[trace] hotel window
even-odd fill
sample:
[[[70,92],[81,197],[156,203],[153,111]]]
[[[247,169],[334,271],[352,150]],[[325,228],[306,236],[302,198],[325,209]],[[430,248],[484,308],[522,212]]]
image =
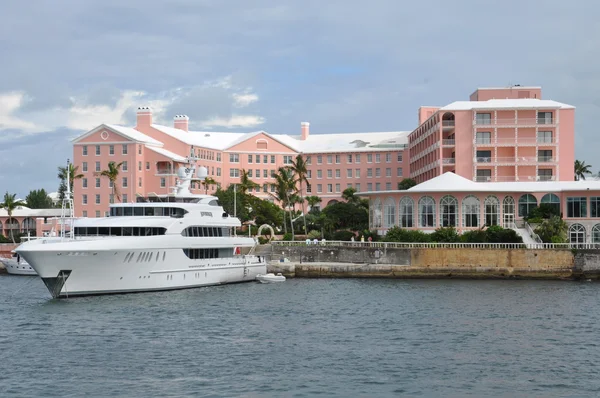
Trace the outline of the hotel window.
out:
[[[142,163],[140,160],[138,163],[138,171],[142,171]]]
[[[128,186],[128,181],[127,177],[122,177],[122,186],[123,188],[127,188]]]
[[[376,191],[380,191],[381,189],[381,185],[380,183],[376,183],[375,185],[375,189]]]
[[[141,155],[142,153],[142,145],[138,145],[138,154]]]
[[[82,214],[83,217],[86,218],[88,217],[87,212],[88,211],[83,211]]]
[[[256,178],[260,178],[260,169],[256,169],[255,172],[255,174]]]
[[[123,155],[127,155],[128,153],[128,148],[127,144],[122,144],[122,153]]]
[[[327,191],[328,193],[332,193],[333,191],[333,185],[331,184],[327,184]]]
[[[318,169],[320,170],[317,170],[317,179],[321,179],[322,177],[322,170]]]
[[[114,155],[114,145],[109,145],[109,155]]]
[[[127,203],[128,202],[128,198],[127,194],[123,194],[122,197],[122,201],[123,203]]]
[[[490,195],[485,199],[484,204],[484,217],[485,225],[490,226],[499,225],[500,213],[500,203],[498,198],[494,196]]]
[[[271,178],[275,178],[276,174],[275,170],[271,169],[270,172],[270,176]],[[312,175],[310,169],[308,172],[308,177],[306,178],[311,178]]]
[[[434,199],[428,196],[423,196],[425,197],[420,198],[418,204],[418,218],[420,227],[435,227],[435,218],[436,212]]]
[[[100,188],[101,186],[101,180],[100,178],[96,178],[95,181],[95,186],[96,188]]]
[[[353,158],[352,155],[353,154],[348,154],[347,157],[347,163],[352,163]]]
[[[370,192],[372,191],[372,187],[373,187],[372,183],[367,183],[367,191]]]
[[[478,150],[477,152],[476,150],[476,161],[479,163],[487,163],[491,162],[491,151],[489,150],[482,151]]]
[[[341,178],[341,171],[340,169],[336,169],[335,176],[336,180],[337,179]]]
[[[95,170],[96,172],[100,172],[101,170],[100,162],[98,161],[96,161],[95,164]]]
[[[553,160],[552,157],[552,150],[538,150],[538,162],[550,162]]]
[[[590,197],[590,217],[596,218],[600,218],[600,197]]]
[[[389,182],[386,183],[386,188],[384,189],[388,190],[388,191],[392,189],[392,185],[391,187],[392,184]]]
[[[217,153],[216,160],[220,162],[221,160],[221,153]]]
[[[339,193],[341,189],[341,187],[339,183],[338,182],[335,186],[336,191],[335,192]]]
[[[360,154],[356,154],[355,157],[355,163],[359,164],[361,160],[361,156]]]
[[[311,165],[312,163],[311,156],[307,156],[305,162],[307,165]]]
[[[351,183],[347,183],[347,188],[352,188],[353,186],[353,184]]]
[[[88,202],[87,194],[83,194],[85,195],[82,195],[82,204],[86,205]]]
[[[274,164],[276,163],[276,161],[275,161],[276,159],[275,155],[271,155],[271,162],[269,163]]]
[[[355,178],[360,178],[361,173],[359,172],[362,170],[358,169],[355,169]]]
[[[115,195],[113,194],[109,194],[109,204],[113,204],[115,203],[114,200]]]
[[[587,217],[587,197],[567,197],[567,218],[583,218]]]
[[[367,178],[371,178],[373,176],[372,169],[373,168],[368,168],[367,171]]]
[[[474,196],[470,195],[463,199],[462,203],[463,221],[463,227],[481,227],[479,220],[480,214],[480,202],[478,198]]]
[[[268,178],[268,171],[269,170],[265,169],[263,171],[263,178]]]
[[[341,160],[341,156],[339,155],[335,155],[335,162],[336,164],[340,164]]]
[[[317,164],[322,164],[322,155],[318,155],[317,158]]]
[[[230,177],[239,178],[239,169],[230,169]]]
[[[479,144],[491,144],[491,132],[477,132],[476,135],[476,143]]]
[[[527,217],[530,211],[537,207],[537,199],[533,195],[529,194],[524,194],[519,198],[518,203],[518,217]]]
[[[166,188],[166,179],[163,177],[161,177],[160,180],[160,187],[164,188],[165,186]]]
[[[263,155],[263,163],[267,164],[268,162],[268,155]]]
[[[253,163],[253,156],[254,155],[250,154],[248,156],[248,163]]]
[[[256,163],[259,164],[261,163],[261,156],[257,154],[256,157]]]
[[[367,154],[367,163],[372,163],[372,154]]]
[[[538,180],[543,181],[551,181],[554,179],[553,174],[553,170],[551,169],[538,169]]]
[[[538,131],[537,136],[537,143],[540,144],[548,143],[552,143],[553,141],[552,137],[553,135],[552,131]]]
[[[551,124],[553,123],[552,116],[552,112],[538,112],[537,115],[538,115],[537,120],[537,124],[543,125],[547,124]]]
[[[146,162],[146,170],[150,170],[150,162]]]
[[[101,204],[101,196],[100,194],[96,194],[95,197],[95,203],[97,204]]]
[[[127,172],[128,170],[128,165],[127,161],[123,161],[122,166],[122,170],[123,172]]]
[[[317,193],[322,193],[322,184],[317,184]]]
[[[491,169],[480,169],[482,170],[477,170],[476,179],[477,182],[487,182],[491,181]]]
[[[327,172],[327,178],[331,179],[332,177],[333,179],[332,169],[328,169]]]
[[[413,223],[414,211],[413,213],[414,204],[413,200],[409,197],[403,197],[400,201],[399,207],[400,227],[403,228],[413,228]]]
[[[476,114],[476,124],[481,125],[491,125],[491,113],[480,113]]]
[[[391,177],[392,175],[392,169],[390,168],[386,168],[386,177]]]
[[[332,164],[333,160],[333,156],[331,155],[327,155],[327,162],[328,164]]]
[[[356,187],[355,188],[358,193],[360,190],[360,183],[356,183]]]
[[[312,170],[307,170],[307,177],[308,179],[312,178]],[[274,177],[274,172],[275,171],[271,170],[271,177]]]
[[[352,178],[352,169],[347,169],[347,178]]]
[[[312,193],[312,189],[311,184],[307,184],[306,188],[306,192],[308,193]],[[274,190],[274,185],[271,185],[272,191]]]
[[[83,145],[85,146],[82,146],[82,154],[83,156],[87,156],[88,154],[88,149],[87,145]]]
[[[83,172],[87,172],[88,170],[88,166],[87,162],[83,162],[82,165],[82,170]]]
[[[229,155],[229,159],[230,163],[239,163],[239,154],[234,153],[230,153]]]
[[[291,165],[292,163],[292,156],[284,155],[283,158],[283,163],[287,165]]]
[[[82,186],[83,188],[87,188],[88,186],[88,182],[87,178],[82,178]]]
[[[219,167],[217,167],[216,175],[219,176],[221,176],[221,168]]]
[[[381,177],[381,170],[380,168],[376,168],[375,171],[375,177]]]
[[[381,161],[381,154],[377,154],[375,155],[376,159],[376,163],[380,163]]]
[[[109,188],[113,189],[111,188],[113,188],[113,183],[110,179],[109,182]]]
[[[253,171],[252,169],[248,169],[247,174],[248,177],[251,178],[253,177]]]
[[[138,187],[142,187],[143,183],[142,185],[142,177],[138,177]]]
[[[266,184],[263,184],[262,189],[263,187],[263,192],[266,193],[268,192],[268,184],[264,183]],[[259,188],[257,188],[257,192],[259,192]]]
[[[97,218],[101,217],[101,212],[98,210],[96,210],[95,213],[95,217]]]
[[[390,163],[392,160],[392,154],[390,153],[386,153],[386,163]]]
[[[101,154],[100,145],[96,145],[95,148],[95,153],[98,157]]]
[[[403,175],[403,171],[402,167],[398,167],[400,168],[397,168],[397,177],[402,177]]]
[[[403,153],[401,152],[400,151],[397,155],[397,160],[398,162],[402,162],[403,160]]]

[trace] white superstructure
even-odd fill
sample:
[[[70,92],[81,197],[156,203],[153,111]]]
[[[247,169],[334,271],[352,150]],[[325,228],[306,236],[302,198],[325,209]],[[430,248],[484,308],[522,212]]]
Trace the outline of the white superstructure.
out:
[[[189,186],[195,172],[195,157],[189,157],[190,167],[178,170],[179,181],[173,194],[141,198],[135,203],[111,204],[109,217],[76,219],[71,225],[71,233],[60,238],[38,239],[23,243],[16,250],[35,270],[42,278],[53,297],[65,297],[100,294],[168,290],[249,281],[255,280],[256,274],[266,273],[266,262],[260,256],[242,255],[242,248],[253,247],[255,243],[254,239],[235,235],[235,228],[242,225],[238,219],[227,214],[219,204],[216,197],[208,195],[194,195],[189,192]],[[198,173],[201,180],[206,174],[206,169],[201,167]]]

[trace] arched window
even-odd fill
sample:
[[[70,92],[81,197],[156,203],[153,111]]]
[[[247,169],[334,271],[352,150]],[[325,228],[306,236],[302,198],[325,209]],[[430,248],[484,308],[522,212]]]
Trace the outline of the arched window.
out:
[[[582,244],[586,242],[586,233],[585,228],[583,225],[579,224],[572,224],[569,229],[569,242],[572,244]]]
[[[384,206],[384,228],[390,228],[396,225],[396,201],[392,198],[386,198]]]
[[[529,194],[523,194],[519,199],[518,213],[519,217],[527,217],[527,216],[531,210],[537,206],[537,200],[533,195]]]
[[[556,195],[551,193],[547,193],[549,194],[544,195],[541,200],[540,203],[552,208],[555,209],[557,215],[561,215],[560,201],[559,197]]]
[[[25,218],[22,223],[22,231],[26,232],[29,231],[35,231],[36,227],[36,223],[34,219],[30,217],[26,218]]]
[[[440,201],[440,225],[443,227],[457,227],[458,206],[458,202],[455,196],[447,195],[442,197]]]
[[[380,199],[375,199],[374,203],[373,201],[373,205],[372,220],[373,228],[381,228],[382,224],[382,207]]]
[[[592,229],[592,243],[600,243],[600,224],[596,224]]]
[[[484,205],[484,215],[485,225],[492,226],[499,225],[500,209],[500,204],[499,199],[495,196],[491,195],[485,198]]]
[[[419,227],[435,227],[435,213],[436,215],[435,206],[435,202],[433,198],[428,196],[420,197],[418,204],[419,218]]]
[[[506,228],[512,228],[514,222],[515,214],[515,199],[511,196],[506,196],[503,200],[503,207],[502,211],[503,215],[503,226]]]
[[[462,203],[463,219],[463,227],[480,227],[480,202],[478,198],[472,195],[469,195],[463,199]]]
[[[400,201],[399,205],[400,227],[405,228],[413,228],[414,202],[412,198],[404,196]]]

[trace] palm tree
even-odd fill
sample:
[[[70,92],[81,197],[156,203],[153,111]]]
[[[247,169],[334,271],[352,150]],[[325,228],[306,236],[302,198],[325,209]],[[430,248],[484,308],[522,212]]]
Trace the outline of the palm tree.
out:
[[[117,186],[117,181],[120,171],[120,169],[124,162],[116,163],[111,160],[108,164],[108,169],[104,170],[100,172],[95,172],[95,176],[103,177],[101,176],[107,177],[109,181],[112,185],[112,193],[113,197],[116,197],[120,202],[120,194],[119,190]]]
[[[58,177],[61,182],[59,188],[59,199],[62,200],[66,191],[67,167],[62,167],[58,166]],[[69,163],[69,170],[68,170],[70,185],[70,191],[73,192],[74,182],[76,179],[80,179],[84,177],[84,175],[78,172],[79,166],[74,166],[73,163]]]
[[[210,177],[207,177],[200,183],[204,186],[205,190],[205,194],[207,194],[209,186],[211,185],[215,185],[216,183],[216,181]]]
[[[592,174],[591,170],[589,169],[593,166],[589,165],[585,165],[585,161],[576,160],[574,166],[575,180],[579,180],[581,179],[585,180],[585,174]]]
[[[305,209],[304,204],[304,200],[302,186],[302,182],[308,184],[307,177],[308,172],[307,168],[307,164],[302,155],[298,154],[295,160],[292,160],[292,165],[290,168],[296,175],[299,186],[300,202],[302,206],[302,213],[304,228],[304,233],[307,234],[308,232],[306,226]]]
[[[287,234],[287,228],[285,225],[285,209],[290,207],[293,203],[293,196],[296,191],[296,180],[293,171],[287,167],[280,167],[277,174],[275,176],[276,181],[275,186],[275,193],[269,193],[269,195],[280,202],[284,210],[284,230]],[[294,231],[291,210],[289,216],[292,236],[292,240],[294,240]]]
[[[307,195],[306,200],[311,210],[318,204],[322,202],[322,199],[318,196],[308,196]]]
[[[239,190],[242,195],[244,195],[247,193],[248,189],[252,189],[253,188],[261,186],[250,179],[246,170],[242,168],[241,173],[239,186]]]
[[[16,194],[9,194],[7,191],[4,196],[3,202],[1,205],[3,209],[7,211],[8,216],[8,220],[14,221],[12,218],[13,211],[18,207],[22,206],[26,206],[26,203],[16,200]],[[14,237],[14,229],[10,227],[10,233],[13,244],[16,243]],[[12,223],[8,225],[13,225]]]

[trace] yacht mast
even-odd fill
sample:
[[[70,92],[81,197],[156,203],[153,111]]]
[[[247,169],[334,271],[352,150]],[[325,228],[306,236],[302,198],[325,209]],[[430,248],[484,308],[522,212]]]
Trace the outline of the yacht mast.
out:
[[[74,213],[74,203],[70,186],[70,176],[71,164],[69,159],[67,159],[66,176],[66,190],[63,197],[61,206],[60,229],[60,237],[64,239],[67,233],[66,228],[67,218],[69,225],[68,237],[72,239],[74,235],[73,221]]]

